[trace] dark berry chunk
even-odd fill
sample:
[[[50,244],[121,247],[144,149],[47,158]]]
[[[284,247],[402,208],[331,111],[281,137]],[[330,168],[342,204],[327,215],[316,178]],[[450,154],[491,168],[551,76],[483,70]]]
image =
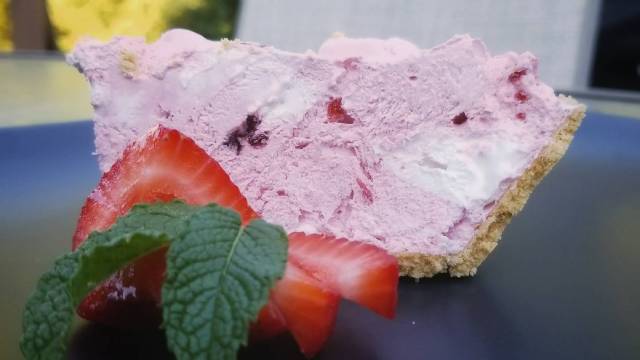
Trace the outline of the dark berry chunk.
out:
[[[417,76],[412,76],[414,75],[410,76],[409,75],[409,79],[413,81],[416,80],[417,80]]]
[[[457,115],[453,117],[451,121],[456,125],[460,125],[464,123],[468,120],[468,118],[465,112],[462,112]]]
[[[529,100],[529,95],[523,90],[518,90],[515,94],[514,96],[516,100],[522,103],[523,103]]]
[[[261,147],[266,145],[269,139],[269,136],[265,133],[261,133],[259,134],[252,135],[248,138],[248,142],[251,146],[256,147]]]
[[[328,121],[334,123],[354,124],[355,119],[346,112],[342,106],[342,98],[331,98],[327,106],[327,113]]]
[[[523,69],[515,71],[509,75],[508,79],[511,83],[515,83],[519,81],[523,76],[527,74],[527,69]]]
[[[526,113],[522,112],[518,112],[516,115],[516,118],[520,120],[525,120],[526,118]]]
[[[261,147],[267,144],[268,138],[268,134],[266,133],[256,134],[257,129],[261,121],[257,114],[253,113],[248,115],[242,123],[231,131],[227,136],[227,137],[223,144],[235,150],[239,155],[242,149],[242,144],[241,140],[246,139],[249,144],[254,147]]]

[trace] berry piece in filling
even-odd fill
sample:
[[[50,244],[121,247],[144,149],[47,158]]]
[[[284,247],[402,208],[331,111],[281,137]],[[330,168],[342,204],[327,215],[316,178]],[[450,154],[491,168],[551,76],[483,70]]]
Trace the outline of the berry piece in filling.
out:
[[[269,138],[267,133],[256,134],[258,126],[261,122],[261,121],[257,114],[249,114],[241,125],[235,128],[228,134],[226,140],[222,143],[230,148],[235,149],[237,154],[239,155],[243,147],[242,140],[246,140],[253,147],[261,147],[267,144]]]
[[[349,115],[342,106],[342,98],[331,98],[327,106],[327,118],[330,123],[335,123],[352,124],[355,122],[354,118]]]
[[[520,81],[522,77],[526,75],[527,73],[527,69],[520,69],[522,70],[517,70],[510,74],[508,78],[509,81],[514,84]]]
[[[521,103],[528,101],[529,97],[529,95],[523,90],[519,90],[514,94],[515,99]]]
[[[466,113],[462,112],[453,117],[452,120],[453,124],[458,125],[464,124],[468,119]]]

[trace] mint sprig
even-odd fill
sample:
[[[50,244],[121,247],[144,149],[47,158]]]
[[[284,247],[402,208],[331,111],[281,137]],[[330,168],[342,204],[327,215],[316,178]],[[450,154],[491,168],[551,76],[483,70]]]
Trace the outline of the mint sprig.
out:
[[[254,220],[247,226],[242,226],[238,213],[213,204],[202,207],[193,207],[177,201],[172,203],[136,206],[107,231],[92,233],[79,249],[56,260],[52,269],[42,276],[27,303],[23,318],[23,335],[20,346],[26,359],[61,359],[65,356],[67,338],[74,310],[89,292],[115,272],[143,256],[170,244],[167,256],[167,280],[163,287],[163,305],[169,347],[179,359],[202,358],[233,358],[240,346],[246,343],[249,324],[267,300],[269,290],[284,271],[287,254],[287,237],[281,227],[272,225],[260,220]]]

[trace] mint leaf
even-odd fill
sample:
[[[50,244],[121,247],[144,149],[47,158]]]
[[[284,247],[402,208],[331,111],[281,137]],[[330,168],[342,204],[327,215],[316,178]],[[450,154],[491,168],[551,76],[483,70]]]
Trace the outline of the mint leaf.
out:
[[[65,355],[67,335],[74,315],[75,308],[94,287],[120,268],[132,261],[167,244],[169,239],[164,234],[138,232],[120,236],[101,243],[92,240],[96,235],[90,236],[81,250],[63,256],[55,261],[53,269],[44,274],[39,281],[35,291],[28,300],[23,318],[23,334],[20,345],[23,353],[27,359],[63,359]]]
[[[168,250],[166,279],[162,291],[164,319],[168,345],[178,359],[235,359],[238,348],[246,343],[250,321],[256,319],[258,312],[267,301],[270,289],[284,271],[287,257],[287,237],[282,228],[268,224],[260,220],[254,220],[247,227],[242,227],[239,215],[233,211],[215,205],[206,207],[187,220],[187,231]]]

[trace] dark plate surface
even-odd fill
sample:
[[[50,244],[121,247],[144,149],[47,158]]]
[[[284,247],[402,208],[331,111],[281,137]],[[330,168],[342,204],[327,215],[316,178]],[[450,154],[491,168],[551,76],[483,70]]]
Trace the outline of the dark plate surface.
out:
[[[638,283],[640,260],[640,121],[590,113],[587,117],[567,155],[534,193],[525,209],[507,229],[501,243],[474,278],[458,279],[440,277],[419,282],[404,279],[400,285],[398,315],[394,321],[384,320],[348,303],[343,303],[334,334],[318,359],[531,359],[554,358],[599,359],[640,359],[640,287]],[[84,198],[97,182],[99,174],[93,155],[93,136],[90,122],[72,124],[0,129],[0,320],[0,359],[20,358],[17,345],[22,307],[37,278],[57,256],[68,250],[77,215]],[[71,342],[71,359],[168,358],[160,333],[122,333],[90,324],[76,331]],[[245,350],[242,358],[298,358],[291,340],[284,336],[273,343]]]

